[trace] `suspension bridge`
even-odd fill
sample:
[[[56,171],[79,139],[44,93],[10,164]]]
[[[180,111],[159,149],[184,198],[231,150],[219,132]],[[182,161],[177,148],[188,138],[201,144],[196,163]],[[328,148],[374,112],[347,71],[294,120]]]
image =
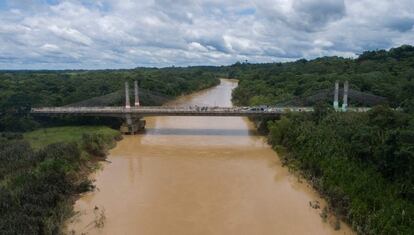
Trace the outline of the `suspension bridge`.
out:
[[[139,91],[137,80],[134,83],[134,92],[135,98],[133,107],[131,106],[129,92],[129,83],[125,82],[125,106],[97,107],[40,107],[31,109],[31,114],[45,116],[65,116],[69,115],[76,116],[105,116],[122,118],[126,120],[121,127],[121,131],[126,134],[133,134],[145,128],[145,122],[144,117],[153,116],[231,116],[254,117],[278,117],[281,115],[293,112],[313,112],[315,108],[307,106],[264,106],[242,107],[225,107],[195,106],[182,107],[162,106],[140,106]],[[349,84],[346,80],[343,90],[339,90],[339,82],[335,83],[333,106],[335,110],[344,112],[348,111],[353,112],[366,112],[371,109],[367,107],[348,107]],[[342,106],[339,108],[339,95],[343,94]]]

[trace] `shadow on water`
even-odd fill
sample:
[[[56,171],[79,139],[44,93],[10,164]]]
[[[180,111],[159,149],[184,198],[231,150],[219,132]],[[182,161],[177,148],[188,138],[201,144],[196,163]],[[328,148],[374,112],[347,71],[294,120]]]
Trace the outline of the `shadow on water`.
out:
[[[141,134],[148,135],[178,135],[187,136],[185,135],[194,136],[259,136],[261,135],[257,132],[253,130],[239,129],[191,129],[169,128],[148,128]]]

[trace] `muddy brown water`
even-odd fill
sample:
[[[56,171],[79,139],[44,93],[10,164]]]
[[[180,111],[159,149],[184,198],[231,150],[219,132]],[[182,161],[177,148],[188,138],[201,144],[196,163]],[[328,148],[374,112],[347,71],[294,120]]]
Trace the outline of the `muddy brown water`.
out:
[[[108,157],[109,163],[104,163],[101,169],[92,176],[96,181],[96,191],[82,195],[75,205],[75,210],[79,213],[66,223],[68,233],[83,234],[133,234],[152,235],[175,234],[179,235],[226,234],[353,234],[349,227],[342,223],[340,231],[335,231],[329,222],[323,222],[320,216],[321,209],[314,209],[309,206],[310,201],[319,200],[324,207],[324,202],[317,193],[282,166],[277,155],[266,142],[265,138],[257,134],[252,123],[245,118],[237,117],[148,117],[146,133],[133,136],[125,136],[110,153]],[[231,91],[238,85],[236,80],[222,79],[219,86],[180,98],[167,105],[231,106]]]

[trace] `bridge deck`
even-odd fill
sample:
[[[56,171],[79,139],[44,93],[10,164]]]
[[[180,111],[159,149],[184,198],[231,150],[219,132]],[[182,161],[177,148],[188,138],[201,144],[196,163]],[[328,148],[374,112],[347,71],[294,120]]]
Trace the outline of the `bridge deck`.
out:
[[[253,107],[181,107],[159,106],[147,106],[133,107],[129,108],[121,107],[55,107],[33,108],[30,113],[37,115],[73,115],[96,116],[123,116],[127,115],[143,117],[148,116],[277,116],[291,112],[312,112],[315,110],[311,107],[271,107],[267,108]],[[365,112],[369,110],[369,108],[350,108],[349,111],[360,112]]]
[[[143,107],[133,107],[129,108],[121,107],[59,107],[37,108],[32,109],[31,113],[41,115],[83,115],[124,116],[127,114],[134,116],[210,116],[277,116],[289,112],[312,112],[313,108],[306,107],[276,108],[266,108],[268,109],[253,107],[183,107],[155,106],[153,107],[149,106]]]

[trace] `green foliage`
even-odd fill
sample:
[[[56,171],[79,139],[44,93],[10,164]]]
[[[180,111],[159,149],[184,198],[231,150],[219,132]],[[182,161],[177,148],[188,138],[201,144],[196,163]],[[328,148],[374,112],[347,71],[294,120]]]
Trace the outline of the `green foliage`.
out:
[[[73,190],[74,186],[67,174],[79,163],[79,151],[75,145],[62,143],[51,146],[43,151],[35,153],[29,149],[26,154],[31,155],[31,159],[36,159],[26,166],[25,170],[16,172],[5,169],[1,169],[9,174],[7,176],[7,181],[0,186],[0,201],[2,202],[0,208],[0,230],[2,234],[56,234],[59,228],[62,218],[55,215],[62,212],[63,202],[68,200]]]
[[[294,115],[269,123],[269,142],[273,145],[284,145],[289,149],[288,160],[297,164],[308,177],[317,189],[328,198],[335,211],[349,221],[355,230],[362,234],[414,234],[414,132],[414,126],[409,125],[414,121],[414,117],[407,118],[405,114],[392,111],[383,107],[378,107],[368,113],[329,113],[319,120],[315,120],[312,116]]]
[[[332,110],[332,97],[327,98],[324,103],[315,104],[315,112],[311,114],[291,114],[268,123],[269,134],[268,141],[276,149],[288,150],[281,159],[293,168],[300,169],[318,191],[322,193],[328,200],[335,213],[345,219],[360,234],[414,234],[414,78],[414,47],[404,46],[387,51],[383,50],[364,53],[356,60],[333,57],[287,63],[255,65],[251,64],[234,64],[230,70],[240,78],[239,87],[233,92],[233,99],[238,105],[267,104],[284,104],[283,100],[298,99],[310,95],[321,89],[332,88],[335,80],[349,80],[352,88],[358,90],[386,97],[392,107],[402,107],[404,112],[393,110],[386,106],[377,106],[367,113],[337,113]]]
[[[88,128],[80,127],[55,128],[44,129],[25,134],[23,140],[21,135],[5,134],[0,135],[0,192],[0,234],[59,234],[61,224],[72,211],[70,199],[74,194],[90,190],[94,187],[88,179],[79,180],[79,172],[83,172],[88,160],[82,157],[85,152],[102,156],[113,143],[115,139],[119,138],[119,133],[104,127],[94,127]],[[56,138],[51,142],[45,140],[46,138]],[[32,149],[30,145],[36,146],[36,150]]]
[[[274,145],[274,146],[278,145],[282,145],[286,135],[287,135],[288,128],[291,124],[290,123],[290,119],[286,118],[288,117],[283,116],[280,120],[272,121],[268,121],[269,136],[268,140],[270,144]]]
[[[95,125],[116,125],[117,120],[105,118],[40,118],[35,121],[29,114],[31,107],[42,106],[62,106],[82,101],[102,105],[123,105],[123,92],[116,92],[122,89],[124,81],[138,80],[142,92],[140,101],[144,105],[158,105],[174,97],[216,85],[219,81],[214,74],[215,69],[207,67],[146,69],[99,71],[10,71],[0,72],[0,230],[0,234],[58,234],[62,222],[71,211],[70,197],[93,188],[91,182],[85,179],[80,179],[88,168],[88,156],[105,157],[108,150],[121,136],[119,132],[106,127]],[[58,127],[37,129],[41,126],[61,125],[68,123],[84,126]],[[3,132],[4,131],[27,131],[23,135]]]
[[[144,69],[100,71],[34,71],[0,72],[0,230],[0,234],[58,234],[62,222],[72,210],[70,199],[74,194],[87,191],[93,188],[90,181],[83,178],[86,171],[90,170],[89,156],[104,157],[108,151],[121,136],[119,132],[106,127],[95,125],[116,125],[116,120],[105,118],[40,118],[35,121],[29,114],[31,107],[40,106],[60,106],[85,101],[108,105],[121,105],[123,101],[123,92],[116,92],[123,88],[124,81],[138,80],[142,91],[140,99],[143,105],[158,105],[173,97],[216,85],[219,81],[214,74],[214,68],[186,68]],[[37,129],[41,126],[61,125],[68,123],[84,126],[58,127]],[[1,131],[27,131],[23,135],[3,132]],[[111,93],[103,98],[99,97]]]
[[[99,135],[114,139],[120,138],[120,134],[119,132],[108,127],[102,126],[67,126],[65,127],[60,127],[44,128],[29,132],[24,133],[24,138],[29,141],[33,148],[38,149],[57,142],[76,142],[81,145],[84,141],[82,137],[84,134],[93,135]]]
[[[311,101],[304,98],[331,88],[336,80],[344,81],[348,80],[352,89],[380,96],[386,97],[392,107],[402,106],[413,111],[414,89],[414,46],[404,46],[388,51],[382,50],[378,51],[365,52],[356,60],[337,57],[324,57],[308,61],[300,60],[295,62],[283,63],[257,64],[240,63],[227,68],[228,72],[240,79],[239,86],[233,91],[233,100],[238,105],[265,104],[270,105],[283,104],[293,99],[297,100],[296,105],[304,105],[315,104]],[[333,97],[329,93],[324,101],[331,106]],[[351,104],[357,105],[360,101],[350,99]]]
[[[211,68],[193,67],[188,68],[168,68],[160,69],[140,68],[129,70],[76,71],[8,71],[0,72],[0,132],[5,131],[26,131],[36,129],[38,126],[29,113],[31,107],[44,106],[62,106],[105,95],[123,89],[123,83],[128,80],[132,85],[132,81],[137,80],[144,92],[140,102],[144,105],[158,105],[165,100],[156,98],[160,96],[173,97],[210,87],[219,83],[219,80],[215,77],[214,72]],[[106,100],[107,105],[119,105],[124,101],[118,95],[117,98]],[[53,119],[48,119],[41,123],[50,125]],[[79,119],[78,124],[87,122],[88,118]]]
[[[107,153],[107,148],[106,148],[108,141],[106,139],[104,135],[94,133],[90,134],[89,133],[85,133],[82,135],[82,139],[83,149],[93,156],[105,157]]]

